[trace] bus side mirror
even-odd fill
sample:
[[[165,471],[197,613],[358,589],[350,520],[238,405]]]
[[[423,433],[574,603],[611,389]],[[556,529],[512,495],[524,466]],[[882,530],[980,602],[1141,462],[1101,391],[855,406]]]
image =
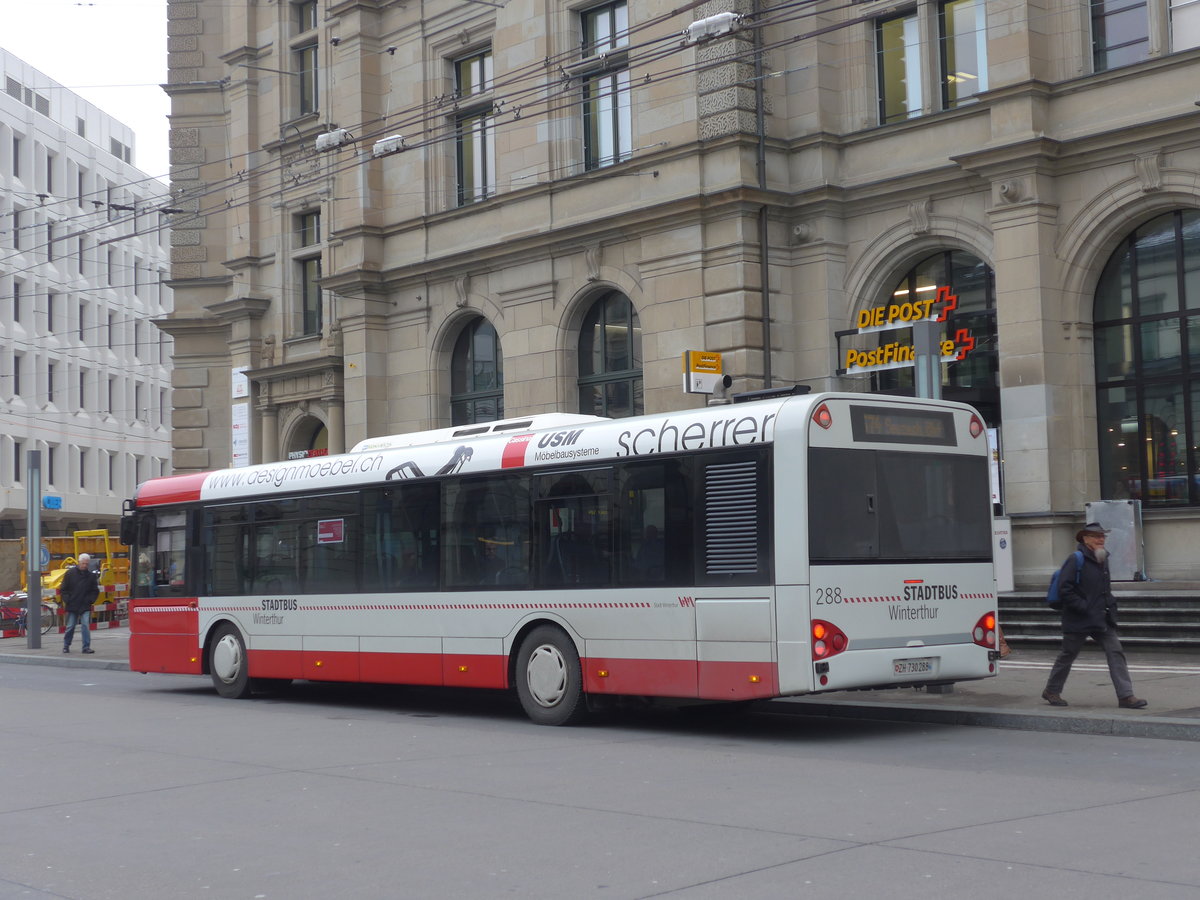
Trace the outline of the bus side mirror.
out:
[[[121,543],[127,546],[133,546],[136,542],[138,529],[137,528],[138,520],[133,516],[126,515],[120,520],[119,539]]]

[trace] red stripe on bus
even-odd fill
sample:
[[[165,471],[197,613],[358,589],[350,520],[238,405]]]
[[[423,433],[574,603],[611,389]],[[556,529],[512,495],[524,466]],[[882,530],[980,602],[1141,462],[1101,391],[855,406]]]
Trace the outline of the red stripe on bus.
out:
[[[137,494],[137,503],[138,507],[200,500],[201,489],[208,473],[196,473],[152,479],[142,484]]]
[[[512,437],[506,444],[503,451],[501,464],[501,468],[521,467],[525,465],[525,457],[528,444],[533,435],[527,434]]]

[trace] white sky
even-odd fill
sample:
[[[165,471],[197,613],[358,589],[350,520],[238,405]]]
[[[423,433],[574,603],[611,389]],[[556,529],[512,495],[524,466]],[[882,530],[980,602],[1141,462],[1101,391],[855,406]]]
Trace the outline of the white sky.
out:
[[[134,165],[151,176],[165,176],[168,172],[168,98],[160,86],[167,81],[166,0],[0,0],[0,46],[135,130],[136,137]]]

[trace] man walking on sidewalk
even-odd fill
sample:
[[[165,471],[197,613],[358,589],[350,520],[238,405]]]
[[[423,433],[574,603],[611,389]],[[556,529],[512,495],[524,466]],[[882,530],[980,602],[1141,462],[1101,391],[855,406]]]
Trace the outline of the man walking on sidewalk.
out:
[[[91,655],[90,614],[99,593],[99,586],[97,576],[90,571],[90,554],[81,553],[74,568],[67,571],[61,584],[61,594],[68,614],[64,639],[63,653],[69,653],[76,626],[82,625],[82,653]]]
[[[1089,523],[1075,535],[1082,560],[1074,553],[1065,561],[1059,580],[1059,593],[1062,600],[1062,649],[1054,662],[1042,697],[1052,706],[1064,707],[1069,704],[1060,696],[1073,664],[1089,635],[1097,642],[1105,653],[1112,682],[1121,708],[1140,709],[1148,706],[1147,701],[1135,696],[1125,656],[1116,631],[1116,602],[1112,593],[1107,551],[1105,545],[1107,532],[1097,523]]]

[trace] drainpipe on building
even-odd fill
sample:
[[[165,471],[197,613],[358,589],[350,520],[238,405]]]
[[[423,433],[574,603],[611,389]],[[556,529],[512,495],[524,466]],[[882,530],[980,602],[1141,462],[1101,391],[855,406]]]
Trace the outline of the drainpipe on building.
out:
[[[770,266],[768,232],[768,208],[765,203],[759,209],[760,273],[762,300],[762,318],[764,353],[763,362],[763,388],[772,388],[770,295],[769,276]],[[759,189],[765,192],[767,186],[766,165],[763,54],[763,34],[759,20],[760,0],[753,0],[752,12],[755,24],[754,46],[755,50],[755,79],[757,146],[757,169]]]

